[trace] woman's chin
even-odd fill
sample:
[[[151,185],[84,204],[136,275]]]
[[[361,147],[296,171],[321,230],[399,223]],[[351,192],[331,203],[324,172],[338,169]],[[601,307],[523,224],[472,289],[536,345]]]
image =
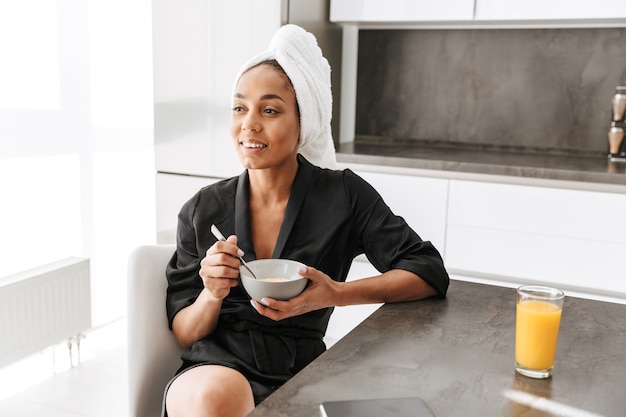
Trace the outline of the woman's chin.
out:
[[[264,161],[258,158],[248,157],[250,156],[244,156],[240,155],[239,158],[242,165],[245,169],[263,169],[268,168],[272,165],[265,161]]]

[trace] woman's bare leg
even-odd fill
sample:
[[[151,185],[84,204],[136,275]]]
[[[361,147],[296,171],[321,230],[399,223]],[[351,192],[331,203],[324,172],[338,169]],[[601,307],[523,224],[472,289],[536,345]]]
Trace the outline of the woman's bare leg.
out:
[[[190,369],[178,376],[173,382],[167,392],[166,405],[168,417],[242,417],[254,410],[254,402],[252,390],[246,378],[236,370],[227,367],[216,365],[201,365]]]

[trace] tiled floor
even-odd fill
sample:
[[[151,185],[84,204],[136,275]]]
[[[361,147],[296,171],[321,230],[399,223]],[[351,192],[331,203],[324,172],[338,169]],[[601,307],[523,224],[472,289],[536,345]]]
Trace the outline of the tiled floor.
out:
[[[61,346],[49,349],[42,354],[34,355],[15,365],[0,369],[0,416],[25,417],[128,417],[127,381],[126,372],[126,328],[125,321],[120,321],[88,334],[81,344],[81,363],[73,367],[69,367],[69,356],[65,347]],[[59,354],[63,356],[64,361],[58,359]]]

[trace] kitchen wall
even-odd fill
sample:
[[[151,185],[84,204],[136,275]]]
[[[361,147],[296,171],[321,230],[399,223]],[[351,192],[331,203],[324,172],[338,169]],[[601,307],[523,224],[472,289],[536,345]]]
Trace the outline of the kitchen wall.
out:
[[[401,139],[434,141],[448,144],[478,146],[490,148],[566,153],[606,154],[607,150],[607,133],[610,117],[610,102],[616,85],[626,85],[626,28],[599,28],[593,29],[394,30],[361,30],[359,36],[359,50],[357,96],[356,141]]]

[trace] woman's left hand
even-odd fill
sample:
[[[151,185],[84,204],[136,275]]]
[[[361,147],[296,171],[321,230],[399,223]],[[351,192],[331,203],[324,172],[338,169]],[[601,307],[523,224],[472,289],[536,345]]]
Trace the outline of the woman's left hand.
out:
[[[262,300],[263,304],[251,299],[251,304],[260,314],[276,321],[282,320],[287,318],[304,314],[308,312],[336,305],[342,283],[332,280],[329,276],[318,270],[312,267],[307,267],[298,272],[300,275],[309,279],[310,283],[300,295],[289,300],[284,301],[268,298]]]

